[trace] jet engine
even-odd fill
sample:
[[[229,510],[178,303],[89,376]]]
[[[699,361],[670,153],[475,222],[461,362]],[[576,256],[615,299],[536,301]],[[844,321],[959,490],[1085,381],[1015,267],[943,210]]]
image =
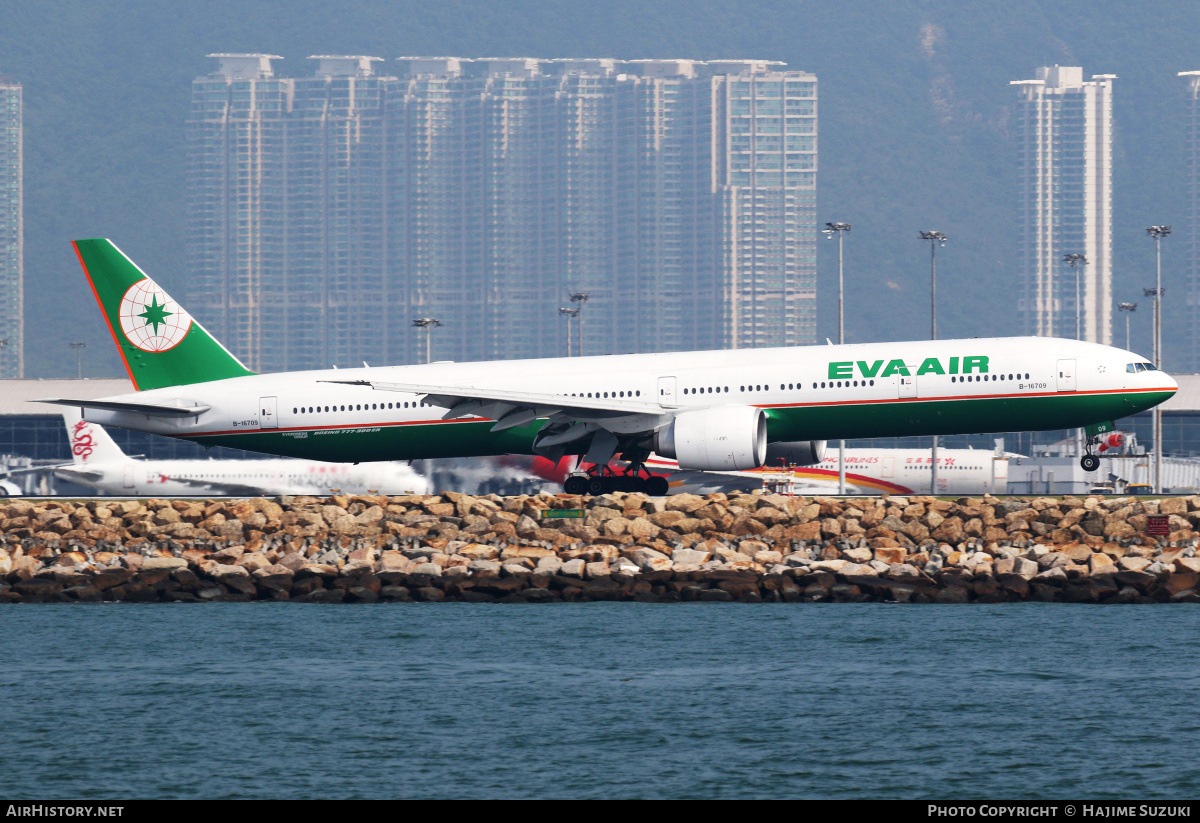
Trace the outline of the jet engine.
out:
[[[808,441],[778,442],[767,445],[766,462],[771,465],[777,465],[781,460],[789,465],[804,466],[810,466],[819,464],[824,460],[826,449],[826,441],[822,440]]]
[[[655,433],[653,451],[664,456],[674,458],[679,464],[681,469],[722,471],[747,470],[760,467],[765,462],[767,453],[767,428],[765,415],[760,408],[748,406],[719,406],[680,414],[670,424]]]

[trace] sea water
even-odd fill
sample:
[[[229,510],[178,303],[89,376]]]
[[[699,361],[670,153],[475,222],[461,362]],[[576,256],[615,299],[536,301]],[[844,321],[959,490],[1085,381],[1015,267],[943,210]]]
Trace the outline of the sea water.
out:
[[[1195,797],[1200,791],[1200,662],[1195,648],[1200,610],[1189,606],[786,604],[390,604],[350,606],[249,603],[0,606],[0,797],[22,799],[242,798],[962,798],[1143,799]]]

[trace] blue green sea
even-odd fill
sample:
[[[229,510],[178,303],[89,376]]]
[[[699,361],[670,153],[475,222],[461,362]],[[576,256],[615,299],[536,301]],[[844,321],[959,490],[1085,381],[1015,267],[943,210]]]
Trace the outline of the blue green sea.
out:
[[[253,603],[188,605],[32,605],[0,607],[0,796],[16,799],[265,798],[747,798],[1140,799],[1195,797],[1200,793],[1200,718],[1193,708],[1200,689],[1200,609],[1184,606],[788,604],[402,604],[347,606]]]

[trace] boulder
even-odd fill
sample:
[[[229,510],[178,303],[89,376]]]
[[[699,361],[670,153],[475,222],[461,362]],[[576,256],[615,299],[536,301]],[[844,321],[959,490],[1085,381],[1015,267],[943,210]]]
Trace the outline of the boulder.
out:
[[[873,554],[874,559],[886,564],[890,566],[903,563],[909,552],[904,548],[898,547],[876,547]]]
[[[712,555],[710,552],[687,548],[679,548],[672,551],[671,558],[674,566],[694,566],[698,567],[711,559]]]
[[[611,575],[611,570],[608,563],[604,561],[586,563],[585,569],[585,575],[587,579],[592,580],[599,578],[607,577]]]
[[[185,558],[167,557],[148,557],[142,564],[141,569],[143,572],[159,570],[165,570],[186,569],[188,566],[188,562]]]
[[[647,548],[639,548],[625,554],[626,558],[636,565],[641,572],[670,571],[673,566],[672,559],[657,551]]]
[[[560,576],[574,578],[583,578],[586,571],[586,561],[578,558],[565,561],[559,571]]]
[[[1136,556],[1125,556],[1117,559],[1117,566],[1124,571],[1141,572],[1151,565],[1152,561],[1148,559]]]

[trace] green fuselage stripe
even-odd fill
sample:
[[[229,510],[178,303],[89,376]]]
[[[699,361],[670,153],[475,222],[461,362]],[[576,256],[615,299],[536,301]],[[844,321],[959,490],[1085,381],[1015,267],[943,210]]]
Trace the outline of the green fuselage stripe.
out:
[[[1123,418],[1157,405],[1172,396],[1172,391],[1116,391],[1112,392],[1068,392],[1052,394],[857,401],[764,406],[768,416],[768,437],[772,442],[1065,429]],[[533,453],[532,444],[544,421],[536,421],[493,434],[494,420],[452,420],[222,432],[186,437],[207,446],[217,445],[272,454],[336,462],[358,462]]]

